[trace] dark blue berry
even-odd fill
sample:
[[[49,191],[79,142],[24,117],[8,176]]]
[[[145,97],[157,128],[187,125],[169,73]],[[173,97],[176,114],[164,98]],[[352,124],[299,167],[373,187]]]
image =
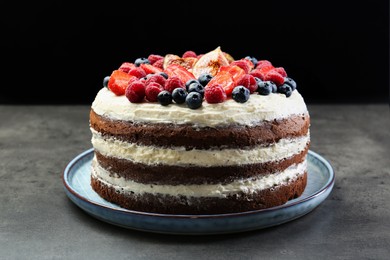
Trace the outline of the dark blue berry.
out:
[[[261,81],[256,85],[258,85],[258,89],[257,90],[260,95],[268,95],[273,91],[273,87],[272,86],[271,81]],[[276,86],[274,83],[273,86],[274,84],[276,88]]]
[[[258,60],[254,57],[250,56],[246,56],[245,59],[247,59],[251,61],[254,65],[255,68],[258,62]]]
[[[232,97],[236,102],[243,103],[247,102],[250,96],[250,92],[249,89],[248,89],[243,86],[237,86],[233,89],[232,93]]]
[[[210,73],[202,73],[198,78],[199,83],[203,86],[206,86],[208,83],[213,77]]]
[[[103,83],[103,87],[104,87],[108,88],[108,84],[110,77],[111,76],[106,76],[105,78],[104,76]]]
[[[166,79],[168,79],[168,75],[164,72],[160,72],[159,74],[161,75]]]
[[[149,64],[150,64],[150,62],[147,58],[141,57],[143,58],[137,58],[134,63],[135,66],[138,67],[142,64],[146,63]]]
[[[196,109],[200,107],[201,107],[203,101],[203,97],[200,93],[196,92],[190,92],[192,93],[188,93],[188,94],[185,101],[188,107],[192,109]]]
[[[157,96],[158,101],[161,105],[165,106],[171,104],[172,102],[172,96],[170,92],[166,90],[164,90],[160,92]]]
[[[291,96],[293,90],[292,89],[290,85],[288,84],[284,84],[286,83],[282,84],[281,86],[278,86],[278,93],[285,94],[286,98],[287,97]]]
[[[296,88],[297,86],[297,85],[295,81],[291,78],[289,77],[285,77],[284,79],[284,83],[290,85],[293,92]]]
[[[187,92],[188,90],[188,88],[190,84],[194,83],[198,83],[200,82],[196,79],[192,79],[188,80],[185,84]]]
[[[191,83],[188,87],[188,93],[195,92],[200,93],[202,96],[203,98],[204,94],[204,86],[202,85],[198,82],[195,82]]]
[[[175,88],[172,93],[172,99],[176,102],[174,103],[181,104],[185,102],[187,96],[187,92],[182,88]]]

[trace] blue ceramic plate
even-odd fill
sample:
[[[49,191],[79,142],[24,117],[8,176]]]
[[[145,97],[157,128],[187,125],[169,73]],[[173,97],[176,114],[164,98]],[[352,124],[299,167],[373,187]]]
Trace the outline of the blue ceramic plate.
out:
[[[326,199],[330,193],[334,185],[335,177],[334,172],[328,161],[318,154],[312,151],[308,152],[308,182],[304,192],[300,197],[290,201],[283,205],[267,209],[246,212],[208,215],[182,215],[162,214],[134,211],[125,209],[104,200],[90,187],[90,168],[93,155],[93,147],[78,155],[67,166],[63,175],[63,182],[67,196],[79,207],[92,216],[103,221],[126,228],[158,233],[194,235],[235,233],[265,228],[281,224],[298,218],[310,212]]]

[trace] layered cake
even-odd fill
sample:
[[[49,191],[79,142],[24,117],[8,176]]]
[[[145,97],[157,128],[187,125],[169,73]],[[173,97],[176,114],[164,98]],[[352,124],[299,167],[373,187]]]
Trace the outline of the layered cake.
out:
[[[170,214],[214,214],[240,212],[264,209],[284,204],[288,201],[301,195],[307,184],[307,155],[310,143],[310,117],[303,98],[296,88],[296,84],[283,67],[276,66],[269,61],[250,56],[235,59],[219,47],[202,55],[189,50],[181,55],[170,54],[160,55],[154,54],[128,62],[124,62],[104,79],[102,88],[97,94],[92,104],[90,114],[90,125],[94,155],[91,170],[91,187],[103,198],[124,208],[137,211]]]

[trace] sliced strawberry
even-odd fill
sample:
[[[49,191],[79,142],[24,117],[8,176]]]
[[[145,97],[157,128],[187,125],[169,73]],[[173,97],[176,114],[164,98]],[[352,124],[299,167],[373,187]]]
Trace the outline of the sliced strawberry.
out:
[[[177,64],[171,64],[167,66],[164,71],[168,76],[168,77],[172,77],[175,76],[179,78],[184,83],[191,79],[195,79],[195,77],[192,73],[182,66]]]
[[[233,65],[224,66],[220,67],[219,71],[218,73],[222,71],[226,71],[230,73],[233,78],[234,81],[236,85],[237,85],[240,80],[244,77],[246,73],[242,68],[238,66],[233,64]]]
[[[211,87],[215,85],[221,85],[225,91],[227,96],[230,96],[232,92],[232,91],[236,85],[232,75],[230,74],[228,70],[221,70],[223,71],[219,71],[209,82],[206,86],[206,88]]]
[[[114,70],[111,75],[108,83],[108,87],[112,92],[118,96],[124,95],[127,87],[129,83],[130,82],[137,79],[135,76],[127,74],[127,73],[120,70]]]
[[[140,64],[140,67],[144,70],[146,74],[153,74],[158,73],[163,71],[163,70],[154,66],[150,64],[145,63],[141,63],[143,64]]]

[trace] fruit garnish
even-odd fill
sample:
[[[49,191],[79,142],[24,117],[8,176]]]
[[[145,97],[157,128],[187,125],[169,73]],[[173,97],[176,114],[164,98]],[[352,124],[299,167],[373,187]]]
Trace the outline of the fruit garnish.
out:
[[[277,92],[283,94],[285,94],[286,98],[287,97],[291,96],[293,90],[292,89],[290,85],[288,84],[283,84],[279,86],[278,87]]]
[[[188,90],[187,88],[188,93],[194,92],[198,92],[199,93],[203,96],[204,96],[205,87],[198,82],[194,82],[190,84],[189,83]]]
[[[188,93],[188,96],[187,94],[185,102],[190,109],[196,109],[202,106],[203,98],[203,97],[200,93],[196,92],[190,92],[192,93]]]
[[[156,82],[162,86],[164,86],[166,82],[165,76],[164,78],[161,74],[149,74],[152,75],[148,77],[145,81],[146,86],[151,83],[154,82]]]
[[[103,87],[108,88],[108,83],[110,79],[110,76],[105,76],[103,80]]]
[[[167,54],[164,56],[163,63],[163,69],[164,69],[174,62],[175,61],[182,59],[181,57],[175,54]]]
[[[236,65],[243,69],[246,72],[244,73],[249,73],[252,69],[254,67],[252,63],[252,62],[248,61],[250,60],[244,59],[239,59],[241,60],[237,60],[230,63],[230,65]]]
[[[197,58],[197,54],[193,51],[189,50],[185,52],[184,53],[182,56],[182,58],[192,57]]]
[[[172,64],[168,66],[167,66],[164,71],[168,76],[168,77],[172,77],[175,76],[180,78],[183,83],[185,83],[189,80],[191,79],[195,79],[194,75],[192,73],[182,66],[177,64]]]
[[[237,85],[240,80],[244,77],[246,73],[245,72],[243,69],[236,65],[231,65],[227,66],[222,66],[219,71],[218,73],[224,71],[225,71],[229,72],[232,76],[235,83]]]
[[[130,82],[137,79],[137,77],[130,75],[127,73],[120,70],[114,70],[112,73],[108,82],[108,87],[112,92],[118,96],[124,95],[129,83]]]
[[[226,71],[221,71],[212,78],[206,86],[206,88],[211,87],[215,85],[221,85],[225,91],[228,97],[229,96],[230,96],[232,92],[233,89],[236,85],[231,74],[228,71],[224,70]]]
[[[268,66],[273,66],[271,62],[267,60],[262,60],[258,61],[256,66],[255,67],[260,69],[260,68]]]
[[[184,103],[187,95],[188,94],[187,91],[181,88],[177,88],[173,90],[172,94],[172,98],[175,103],[180,104]]]
[[[268,80],[273,82],[278,86],[282,85],[284,82],[284,78],[280,73],[275,70],[271,70],[266,73],[265,78],[266,82]]]
[[[126,89],[125,94],[128,100],[132,103],[138,103],[142,102],[145,96],[145,83],[139,80],[134,80],[136,81],[131,82]]]
[[[159,83],[155,82],[151,82],[150,84],[146,85],[145,90],[145,97],[148,101],[152,102],[156,102],[158,101],[157,96],[160,92],[164,90],[162,86]]]
[[[137,67],[132,63],[128,62],[127,62],[123,62],[118,69],[119,70],[127,73],[132,69]]]
[[[162,72],[163,70],[152,65],[150,64],[144,63],[139,66],[144,70],[146,74],[154,74]]]
[[[281,74],[283,77],[287,77],[287,74],[284,68],[282,67],[276,67],[274,70]]]
[[[217,47],[216,49],[205,54],[201,57],[198,60],[194,65],[192,69],[192,71],[193,75],[197,78],[202,74],[204,73],[208,73],[214,76],[216,75],[220,67],[229,65],[229,61],[228,60],[222,51],[220,47]]]
[[[258,85],[258,87],[257,92],[261,95],[268,95],[273,92],[273,88],[272,83],[276,88],[276,85],[269,81],[261,81],[257,83]]]
[[[294,79],[293,81],[293,79],[289,77],[285,77],[284,81],[285,79],[284,83],[290,85],[293,91],[294,90],[297,88],[297,84],[296,83]]]
[[[235,60],[229,53],[225,52],[223,52],[224,55],[230,64],[232,62]]]
[[[153,62],[153,66],[158,68],[162,70],[163,70],[163,59],[159,59],[161,60],[157,60],[154,64]]]
[[[163,56],[155,54],[150,54],[148,57],[148,59],[150,63],[150,64],[154,65],[155,62],[164,58]]]
[[[198,78],[199,83],[203,85],[204,86],[206,86],[213,77],[211,74],[207,73],[202,73],[204,74],[201,74]]]
[[[187,69],[187,70],[192,69],[193,65],[197,62],[198,58],[194,57],[185,57],[183,58],[173,54],[167,54],[164,58],[163,63],[163,67],[164,69],[168,67],[169,65],[176,64],[180,65]]]
[[[251,94],[255,92],[257,90],[258,86],[258,85],[255,79],[256,78],[249,74],[246,74],[237,84],[237,85],[241,85],[245,87],[249,90]]]
[[[226,93],[222,86],[217,84],[216,85],[210,86],[206,88],[205,89],[204,96],[205,100],[209,103],[221,103],[225,101],[227,97]]]
[[[172,97],[171,93],[165,90],[164,90],[160,92],[157,96],[158,101],[161,105],[166,106],[172,103]]]
[[[250,96],[250,91],[246,88],[242,86],[238,86],[234,88],[232,92],[232,97],[236,102],[243,103],[247,102]]]
[[[141,58],[137,58],[134,63],[135,66],[138,67],[142,64],[150,64],[150,60],[149,62],[148,58],[142,57]]]
[[[141,78],[146,76],[146,74],[144,70],[140,67],[136,67],[132,69],[127,73],[130,75],[132,75],[138,78]]]
[[[256,67],[258,63],[258,61],[255,57],[251,56],[247,56],[243,59],[246,59],[250,61],[252,63],[254,67]]]
[[[170,76],[166,81],[164,86],[164,90],[166,90],[172,93],[174,89],[178,88],[182,88],[184,89],[186,88],[184,83],[183,82],[179,77],[175,76]]]

